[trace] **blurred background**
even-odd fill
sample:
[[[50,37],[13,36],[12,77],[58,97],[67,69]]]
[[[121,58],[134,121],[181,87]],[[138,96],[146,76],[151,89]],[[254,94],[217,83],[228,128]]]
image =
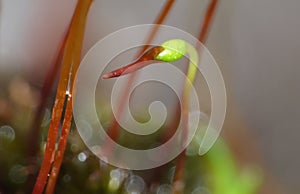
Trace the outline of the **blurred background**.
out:
[[[300,46],[300,14],[299,9],[300,1],[294,0],[283,1],[279,0],[221,0],[218,6],[214,21],[206,45],[216,60],[223,73],[227,89],[228,101],[228,109],[223,132],[224,137],[228,139],[233,151],[241,162],[257,162],[267,171],[268,187],[278,188],[277,193],[299,193],[300,155],[300,128],[298,123],[300,116],[300,66],[299,62]],[[56,55],[59,44],[67,28],[76,4],[76,0],[64,0],[42,1],[33,0],[25,1],[0,0],[0,116],[5,119],[4,91],[8,86],[9,81],[20,76],[36,88],[40,87],[48,69]],[[131,1],[103,0],[95,0],[91,8],[88,19],[83,49],[83,55],[99,40],[110,33],[122,28],[139,24],[152,23],[165,1],[158,0],[148,1],[129,0]],[[165,24],[177,27],[197,37],[205,7],[209,1],[205,0],[176,1]],[[27,103],[33,101],[35,97],[29,95]]]

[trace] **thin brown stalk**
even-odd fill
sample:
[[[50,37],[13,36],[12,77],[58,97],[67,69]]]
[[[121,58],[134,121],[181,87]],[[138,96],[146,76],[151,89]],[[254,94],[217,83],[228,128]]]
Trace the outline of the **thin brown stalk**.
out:
[[[45,153],[43,161],[33,190],[33,194],[39,194],[43,192],[54,157],[55,147],[56,142],[58,134],[58,130],[60,122],[62,115],[67,87],[68,87],[69,77],[70,70],[73,63],[72,59],[73,55],[73,49],[72,45],[76,40],[76,35],[74,31],[76,30],[76,24],[80,18],[81,11],[86,3],[86,0],[80,0],[77,5],[71,24],[70,33],[68,37],[67,44],[62,64],[62,68],[56,96],[54,105],[52,113],[52,117],[49,129],[48,134]]]
[[[199,34],[198,39],[200,42],[205,43],[208,35],[208,32],[210,28],[212,21],[218,2],[218,0],[212,0],[206,12],[203,24],[201,28],[201,30]]]
[[[70,129],[71,125],[72,115],[72,101],[71,97],[67,99],[67,103],[65,115],[62,127],[61,138],[60,136],[59,142],[58,149],[55,154],[55,159],[51,171],[48,182],[47,181],[46,192],[44,193],[49,194],[54,193],[54,191],[56,183],[60,169],[64,154],[67,142]]]
[[[91,4],[93,0],[84,0],[85,4],[82,7],[80,14],[80,18],[78,20],[78,25],[76,31],[77,32],[76,37],[76,41],[74,45],[73,44],[74,49],[73,54],[73,60],[72,73],[71,71],[69,94],[67,100],[66,112],[65,112],[61,136],[59,140],[58,148],[55,155],[55,158],[46,189],[46,193],[49,194],[53,193],[54,191],[58,176],[63,159],[64,154],[69,134],[72,118],[72,114],[73,110],[72,106],[73,90],[75,75],[78,69],[80,62],[81,50],[84,36],[84,32],[87,14]]]
[[[121,99],[117,106],[118,107],[117,111],[116,116],[112,118],[112,122],[107,132],[110,137],[115,141],[118,137],[118,133],[119,135],[120,128],[116,119],[120,118],[123,112],[124,106],[124,100],[128,97],[131,86],[136,77],[137,72],[133,72],[135,73],[130,74],[128,81],[125,88],[123,90],[121,94]],[[136,57],[137,58],[146,51],[146,50],[149,46],[153,40],[156,35],[160,25],[164,22],[172,7],[175,1],[176,0],[168,0],[161,11],[160,11],[158,16],[153,23],[157,25],[151,31],[149,36],[145,42],[145,46],[142,47],[137,54]],[[107,149],[111,149],[111,145],[106,145]]]
[[[39,143],[40,127],[41,123],[45,110],[46,105],[52,88],[53,88],[54,83],[60,67],[62,57],[65,49],[68,36],[69,36],[70,27],[69,25],[68,30],[63,39],[57,56],[55,60],[54,64],[50,69],[47,74],[41,90],[41,93],[39,99],[39,103],[36,111],[34,115],[33,121],[30,128],[29,132],[28,143],[28,156],[31,157],[35,157],[37,154],[39,147]]]
[[[49,96],[52,89],[60,67],[61,61],[66,45],[67,40],[69,35],[70,27],[70,25],[63,39],[59,49],[58,54],[53,65],[48,72],[46,76],[46,78],[43,84],[39,98],[39,103],[35,112],[34,115],[31,125],[29,129],[28,137],[28,141],[27,154],[30,160],[29,161],[29,165],[33,164],[35,165],[33,161],[37,155],[39,149],[40,141],[39,137],[41,133],[41,124],[47,102],[49,100]],[[33,186],[32,183],[33,183],[35,178],[33,174],[28,177],[26,185],[26,189],[31,191]]]
[[[174,176],[174,193],[176,194],[180,194],[184,192],[184,176],[185,156],[185,151],[187,150],[185,150],[178,156],[176,164],[176,168]],[[199,34],[198,39],[200,42],[205,43],[206,40],[208,35],[208,31],[209,31],[216,8],[218,1],[219,0],[212,0],[210,4],[207,8],[202,26]],[[187,125],[184,125],[184,127],[183,131],[187,131]],[[183,114],[184,117],[187,114]],[[184,119],[187,120],[187,118]],[[199,49],[201,48],[196,48]],[[185,111],[187,110],[182,110]]]

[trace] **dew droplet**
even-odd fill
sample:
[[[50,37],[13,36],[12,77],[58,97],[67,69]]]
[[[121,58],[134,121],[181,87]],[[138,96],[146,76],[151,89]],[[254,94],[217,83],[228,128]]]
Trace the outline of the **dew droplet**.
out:
[[[3,125],[5,126],[1,126],[0,129],[0,141],[2,140],[6,140],[11,142],[12,141],[15,139],[15,132],[13,128],[7,125]]]
[[[121,169],[113,169],[115,170],[111,170],[110,175],[111,178],[110,179],[108,187],[110,191],[114,191],[113,192],[118,190],[120,186],[124,179],[124,174]]]
[[[162,184],[164,185],[160,185],[157,191],[157,194],[170,194],[174,193],[173,187],[171,185],[167,184]]]
[[[75,143],[72,143],[71,146],[71,148],[70,148],[73,153],[75,153],[79,150],[79,146]]]
[[[211,193],[207,188],[203,187],[199,187],[195,189],[191,194],[211,194]]]
[[[135,175],[131,175],[133,176],[130,176],[127,180],[125,184],[126,191],[130,194],[138,194],[142,193],[145,187],[145,183],[143,179],[139,176]]]
[[[87,157],[87,156],[84,152],[80,152],[82,153],[79,153],[77,157],[79,161],[84,162],[86,161]]]
[[[66,182],[66,183],[71,181],[71,176],[69,174],[65,174],[63,177],[63,181]]]
[[[110,172],[110,176],[111,178],[115,178],[119,179],[121,175],[120,169],[115,169]]]
[[[113,178],[112,177],[109,181],[108,188],[108,190],[114,192],[118,190],[120,186],[120,182],[119,179]]]

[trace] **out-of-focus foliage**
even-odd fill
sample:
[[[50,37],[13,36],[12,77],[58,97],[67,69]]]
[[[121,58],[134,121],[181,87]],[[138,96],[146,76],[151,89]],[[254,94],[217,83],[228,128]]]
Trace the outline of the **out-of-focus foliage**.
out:
[[[28,140],[30,122],[36,106],[37,93],[35,88],[22,79],[16,78],[1,86],[0,103],[0,193],[23,193],[28,192],[28,188],[33,184],[42,159],[45,146],[45,142],[51,116],[50,106],[45,112],[44,118],[41,127],[42,133],[41,138],[35,141],[40,141],[40,152],[34,159],[27,156],[27,149],[30,144]],[[89,151],[82,141],[74,126],[73,126],[69,137],[66,151],[56,187],[56,193],[152,193],[169,193],[173,191],[172,184],[173,178],[176,167],[175,160],[163,166],[155,169],[140,171],[130,171],[113,167],[100,160]],[[189,148],[187,154],[185,168],[185,193],[240,194],[255,194],[261,181],[261,176],[259,172],[256,168],[248,167],[237,167],[228,147],[224,141],[219,140],[212,150],[207,154],[203,156],[198,156],[197,152],[193,152],[193,148],[197,147],[201,133],[198,133]],[[155,135],[150,136],[148,140],[138,141],[135,136],[124,132],[121,133],[120,144],[134,148],[141,147],[145,148],[153,146],[153,142],[158,141],[165,128],[161,128]],[[102,122],[106,123],[106,116]],[[199,127],[206,127],[203,124]]]

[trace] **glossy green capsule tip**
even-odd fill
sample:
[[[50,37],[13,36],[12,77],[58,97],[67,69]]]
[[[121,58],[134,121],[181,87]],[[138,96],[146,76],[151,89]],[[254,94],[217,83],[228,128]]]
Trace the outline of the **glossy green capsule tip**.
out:
[[[176,61],[180,59],[185,55],[186,51],[186,45],[185,41],[178,39],[173,39],[165,42],[161,45],[164,49],[162,52],[157,55],[155,59],[158,60],[166,62],[172,62]]]

